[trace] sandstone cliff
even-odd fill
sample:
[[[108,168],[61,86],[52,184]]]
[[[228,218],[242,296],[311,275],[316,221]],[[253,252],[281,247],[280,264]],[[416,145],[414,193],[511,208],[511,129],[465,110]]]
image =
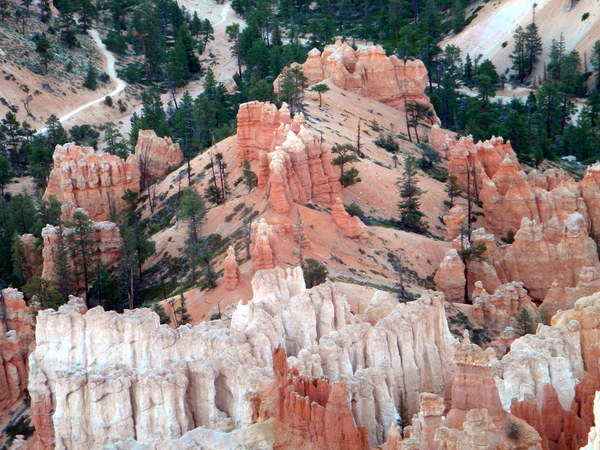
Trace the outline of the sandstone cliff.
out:
[[[410,413],[418,410],[418,393],[425,390],[442,395],[453,374],[453,342],[446,324],[442,298],[429,293],[411,304],[400,304],[375,325],[363,322],[351,313],[346,299],[328,283],[306,291],[301,271],[276,269],[257,272],[253,280],[254,298],[247,304],[238,304],[230,323],[219,320],[174,330],[159,325],[157,315],[145,309],[127,311],[122,315],[97,307],[82,315],[72,306],[62,306],[58,312],[42,311],[39,315],[36,334],[37,346],[30,359],[30,390],[39,439],[48,449],[53,443],[64,448],[95,448],[131,438],[141,442],[155,442],[178,439],[197,428],[207,428],[227,432],[252,425],[257,395],[275,379],[272,367],[274,350],[279,346],[288,354],[287,365],[300,375],[344,382],[354,422],[367,430],[369,445],[381,444],[398,414],[396,408],[402,396]],[[334,387],[328,399],[333,405],[343,405],[341,391]]]
[[[137,161],[134,155],[130,155],[126,161],[117,156],[101,152],[95,152],[92,148],[79,146],[70,143],[61,146],[57,146],[53,155],[53,168],[50,174],[47,188],[44,194],[44,199],[53,195],[63,204],[72,203],[88,212],[91,219],[97,221],[108,220],[111,214],[120,211],[126,206],[121,198],[125,193],[127,189],[137,192],[139,188],[140,173]]]

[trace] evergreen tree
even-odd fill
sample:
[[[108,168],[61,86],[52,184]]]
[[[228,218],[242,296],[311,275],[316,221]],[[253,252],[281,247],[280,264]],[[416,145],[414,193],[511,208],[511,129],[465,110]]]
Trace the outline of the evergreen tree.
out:
[[[179,306],[175,310],[176,326],[179,326],[187,324],[191,322],[191,316],[188,311],[185,298],[183,293],[180,293],[180,299]]]
[[[326,84],[320,83],[322,84],[317,84],[313,86],[310,90],[314,92],[317,92],[319,96],[319,108],[321,108],[322,104],[322,93],[324,93],[330,90],[330,89]]]
[[[6,185],[10,182],[14,175],[11,165],[8,159],[0,155],[0,196],[4,196],[4,190]]]
[[[291,115],[293,115],[302,108],[301,101],[303,97],[303,92],[306,88],[308,84],[308,81],[302,70],[301,66],[297,65],[282,71],[282,78],[280,86],[279,95],[280,100],[286,102],[289,106]]]
[[[61,295],[64,301],[67,301],[69,296],[72,292],[72,286],[71,269],[69,265],[69,259],[68,261],[69,251],[65,239],[65,231],[61,223],[58,228],[55,252],[54,250],[53,254],[54,263],[56,278],[56,289]]]
[[[47,74],[48,62],[53,59],[53,55],[51,49],[51,44],[49,39],[44,36],[41,36],[36,43],[36,51],[41,57],[44,64],[44,74]]]
[[[538,62],[539,57],[542,53],[542,41],[539,35],[537,25],[533,22],[526,27],[524,35],[524,46],[528,64],[527,69],[527,73],[530,74],[533,72],[534,65]]]
[[[481,96],[482,100],[486,102],[490,96],[494,96],[496,91],[499,87],[500,78],[493,63],[490,60],[486,59],[477,67],[473,80],[476,88]]]
[[[449,210],[454,206],[454,202],[456,198],[460,196],[462,192],[458,183],[456,175],[451,174],[448,177],[445,190],[449,198],[447,206]]]
[[[523,336],[527,334],[535,334],[535,324],[528,311],[525,307],[521,307],[521,308],[518,314],[515,318],[515,331],[519,336]]]
[[[243,171],[242,175],[244,182],[248,189],[249,194],[253,188],[257,186],[257,177],[256,173],[252,171],[249,161],[245,158],[243,161]]]
[[[591,65],[594,71],[598,71],[596,78],[596,89],[600,90],[600,40],[597,40],[594,44],[590,60]]]
[[[452,26],[454,33],[459,33],[464,28],[465,22],[465,0],[454,0],[452,11]]]
[[[398,186],[402,200],[398,205],[400,213],[400,218],[399,223],[402,229],[423,234],[427,232],[428,225],[425,219],[425,215],[420,209],[420,196],[424,194],[424,191],[418,187],[417,180],[417,164],[414,157],[409,156],[405,158],[403,175],[397,180],[396,185]]]
[[[94,90],[96,89],[98,85],[97,80],[98,74],[96,69],[94,65],[89,63],[86,76],[83,85],[85,87],[88,89]]]
[[[83,280],[84,288],[86,295],[92,282],[92,272],[96,264],[95,259],[96,255],[94,247],[93,231],[93,223],[85,213],[78,209],[73,215],[73,220],[71,224],[71,228],[67,235],[67,241],[75,270],[75,274]],[[86,306],[91,307],[89,300],[86,296]]]
[[[358,170],[353,168],[347,171],[343,170],[346,166],[358,161],[357,151],[355,147],[350,144],[337,144],[330,149],[332,153],[338,155],[332,160],[332,164],[340,167],[340,175],[339,182],[345,187],[355,184],[361,180],[358,176]]]
[[[116,155],[125,160],[130,152],[126,142],[121,134],[119,130],[113,122],[107,122],[99,128],[104,132],[103,139],[105,145],[104,149],[109,153]]]
[[[462,76],[464,82],[467,87],[472,87],[473,85],[473,63],[471,58],[469,54],[467,54],[466,57],[465,62],[463,66],[463,72]]]
[[[192,282],[195,283],[197,279],[197,272],[198,264],[202,261],[210,260],[203,247],[203,243],[201,237],[201,229],[206,213],[206,208],[201,198],[193,188],[189,187],[184,190],[179,210],[179,216],[188,223],[188,236],[184,252],[188,258],[189,263],[192,270]]]
[[[49,309],[47,308],[57,309],[64,302],[59,292],[55,288],[54,282],[45,279],[41,277],[33,277],[27,284],[22,287],[23,293],[31,300],[39,302],[42,309]]]
[[[234,24],[226,26],[226,33],[228,36],[228,41],[232,44],[231,49],[232,55],[236,57],[238,66],[238,75],[242,78],[242,65],[240,43],[240,28],[239,24]]]

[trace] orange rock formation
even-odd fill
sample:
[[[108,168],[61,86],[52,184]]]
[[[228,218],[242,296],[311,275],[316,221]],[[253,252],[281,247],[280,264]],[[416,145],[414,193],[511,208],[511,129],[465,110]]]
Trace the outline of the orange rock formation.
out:
[[[447,301],[456,302],[463,302],[465,297],[465,287],[466,281],[464,271],[465,267],[458,253],[455,249],[450,249],[441,263],[434,277],[435,286],[438,291],[443,292]]]
[[[139,130],[138,139],[135,148],[135,154],[140,170],[141,176],[145,177],[144,181],[145,185],[153,183],[157,179],[163,176],[179,165],[183,160],[183,155],[178,143],[174,143],[169,137],[162,138],[157,136],[153,130]]]
[[[140,174],[138,165],[135,155],[130,155],[125,162],[117,156],[101,152],[95,152],[92,148],[83,147],[70,143],[62,146],[58,145],[53,154],[54,165],[49,177],[48,185],[44,194],[45,199],[53,195],[62,203],[72,203],[88,212],[91,219],[97,221],[108,220],[112,212],[119,212],[126,206],[121,198],[127,190],[139,191]]]
[[[251,243],[250,251],[252,260],[254,262],[255,270],[272,269],[279,263],[279,259],[277,249],[277,238],[272,226],[267,223],[263,218],[259,222],[252,222]]]
[[[224,280],[224,285],[227,290],[232,290],[236,288],[239,282],[240,276],[240,272],[238,264],[236,259],[235,250],[233,246],[229,246],[225,260],[223,266],[224,272],[223,276]]]
[[[33,332],[32,328],[33,318],[20,292],[12,288],[8,288],[1,291],[0,306],[0,421],[4,420],[5,413],[21,396],[27,386],[27,364],[29,352],[29,345],[33,338]]]
[[[333,221],[344,233],[347,237],[360,239],[363,238],[365,231],[365,227],[359,217],[351,216],[346,210],[340,198],[337,198],[335,203],[333,205],[331,215]]]
[[[355,449],[370,449],[365,428],[356,425],[348,399],[348,393],[343,382],[331,383],[325,379],[312,379],[300,375],[296,369],[288,369],[286,355],[282,348],[277,348],[273,356],[273,365],[277,395],[276,417],[278,421],[278,426],[283,428],[282,432],[277,433],[276,439],[283,441],[278,446],[292,447],[291,441],[296,440],[297,444],[316,449],[330,449],[334,448]]]
[[[427,71],[423,63],[419,60],[401,61],[394,56],[388,57],[380,46],[364,45],[355,50],[346,43],[339,42],[326,46],[322,54],[316,47],[309,52],[307,59],[302,68],[310,84],[317,83],[329,78],[336,86],[382,102],[399,109],[403,109],[405,102],[413,102],[430,105],[429,99],[424,93],[428,82]],[[277,87],[279,78],[275,83]]]

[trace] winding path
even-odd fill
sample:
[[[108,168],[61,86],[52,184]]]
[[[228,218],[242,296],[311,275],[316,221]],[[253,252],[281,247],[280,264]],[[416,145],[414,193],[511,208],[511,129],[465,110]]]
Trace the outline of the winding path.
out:
[[[103,94],[94,100],[87,103],[73,110],[58,119],[62,124],[81,112],[94,105],[104,101],[106,96],[115,96],[122,92],[127,86],[126,82],[118,77],[115,66],[115,57],[106,47],[102,41],[97,30],[91,28],[88,33],[95,43],[106,60],[105,72],[110,76],[110,78],[116,81],[116,86],[114,90],[107,94]],[[38,132],[43,134],[47,128],[45,127]]]

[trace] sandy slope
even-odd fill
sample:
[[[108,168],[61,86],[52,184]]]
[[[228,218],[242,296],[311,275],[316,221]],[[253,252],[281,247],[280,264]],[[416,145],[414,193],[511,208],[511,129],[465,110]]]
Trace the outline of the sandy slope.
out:
[[[463,57],[468,53],[473,57],[480,54],[494,62],[500,73],[510,67],[511,63],[509,57],[514,48],[513,39],[514,30],[520,25],[524,28],[532,22],[533,0],[498,0],[485,3],[477,2],[473,8],[483,4],[483,9],[477,13],[477,18],[462,32],[445,40],[441,45],[451,44],[461,47]],[[569,10],[570,0],[536,0],[535,17],[543,42],[543,54],[541,63],[537,65],[535,74],[540,75],[543,70],[543,62],[547,60],[552,39],[558,40],[563,33],[567,50],[577,49],[583,58],[584,53],[590,55],[594,42],[600,38],[600,3],[596,0],[578,0],[573,8]],[[586,21],[581,21],[583,13],[590,13]],[[507,47],[502,47],[503,42],[508,42]]]
[[[304,251],[304,256],[326,262],[331,276],[341,280],[351,279],[355,282],[393,286],[398,278],[389,263],[387,253],[404,251],[407,266],[422,280],[433,274],[449,246],[447,242],[380,226],[368,226],[366,239],[362,242],[349,239],[333,224],[328,208],[297,206],[287,215],[274,214],[268,207],[263,191],[248,192],[241,184],[233,188],[229,201],[224,205],[210,208],[204,228],[204,234],[218,233],[236,246],[239,258],[243,261],[243,244],[237,232],[242,224],[241,209],[248,208],[269,222],[276,225],[279,251],[284,268],[298,263],[298,258],[293,227],[300,213],[308,246]],[[402,135],[405,126],[397,110],[375,101],[346,92],[330,83],[331,90],[323,95],[323,108],[318,108],[318,96],[311,94],[306,96],[307,120],[311,129],[318,135],[322,132],[326,144],[355,142],[358,119],[363,119],[361,138],[364,153],[368,156],[357,165],[362,182],[345,190],[345,203],[357,202],[368,215],[385,219],[396,218],[399,196],[395,182],[402,172],[401,163],[406,154],[419,155],[417,148],[405,140],[401,140],[400,164],[394,168],[391,154],[373,144],[377,135],[368,124],[375,120],[383,128]],[[208,318],[217,311],[219,303],[222,311],[239,300],[251,298],[250,280],[254,270],[253,261],[246,261],[241,264],[243,279],[239,288],[232,292],[226,291],[219,280],[217,288],[209,292],[191,291],[185,295],[195,322]],[[157,252],[146,262],[146,268],[163,261],[166,255],[179,256],[184,245],[186,225],[174,219],[170,227],[155,234],[152,238],[156,243]],[[433,233],[441,236],[443,229],[439,217],[443,214],[444,184],[422,175],[419,180],[420,187],[427,191],[422,200]],[[228,182],[230,186],[242,174],[236,163],[236,137],[232,136],[217,144],[215,151],[222,152],[228,165]],[[164,200],[174,195],[187,185],[187,177],[180,175],[181,168],[167,176],[156,188],[156,196]],[[205,168],[209,155],[205,153],[192,161],[192,175],[200,178],[193,186],[202,194],[210,177]],[[215,257],[216,269],[220,270],[224,254]],[[241,205],[238,213],[234,213],[236,205]],[[253,170],[257,170],[257,163],[252,162]],[[147,206],[143,216],[150,214]],[[413,285],[414,290],[423,289]]]

